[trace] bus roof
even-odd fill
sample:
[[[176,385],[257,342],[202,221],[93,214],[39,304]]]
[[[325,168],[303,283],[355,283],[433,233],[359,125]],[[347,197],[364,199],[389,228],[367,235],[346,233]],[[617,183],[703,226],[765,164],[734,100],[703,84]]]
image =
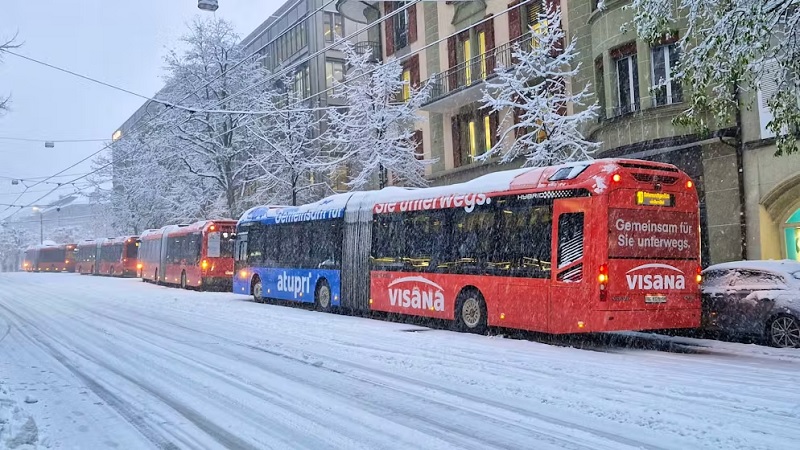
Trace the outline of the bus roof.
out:
[[[259,206],[246,211],[239,220],[239,224],[255,222],[269,224],[341,218],[348,204],[359,209],[371,209],[375,204],[411,200],[421,200],[443,196],[479,193],[487,194],[506,191],[529,190],[551,190],[583,188],[593,194],[602,194],[607,188],[614,173],[635,168],[642,170],[664,170],[672,172],[680,172],[675,166],[663,163],[626,159],[599,159],[595,160],[575,162],[554,166],[516,169],[494,172],[463,183],[427,188],[411,188],[391,186],[377,191],[364,191],[332,195],[316,202],[298,206]]]

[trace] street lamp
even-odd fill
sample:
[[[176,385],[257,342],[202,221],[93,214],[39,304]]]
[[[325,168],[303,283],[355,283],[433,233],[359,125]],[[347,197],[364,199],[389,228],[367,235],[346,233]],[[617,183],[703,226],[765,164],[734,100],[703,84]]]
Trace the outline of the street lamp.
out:
[[[218,0],[198,0],[198,8],[205,11],[209,11],[213,12],[217,10],[218,8]]]
[[[32,207],[33,211],[35,211],[39,212],[40,220],[40,245],[44,244],[43,243],[43,212],[41,208],[37,207]]]

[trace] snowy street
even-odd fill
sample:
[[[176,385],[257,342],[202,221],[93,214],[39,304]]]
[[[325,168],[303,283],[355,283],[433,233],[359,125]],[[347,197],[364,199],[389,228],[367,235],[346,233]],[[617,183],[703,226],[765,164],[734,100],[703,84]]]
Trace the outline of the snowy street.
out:
[[[249,449],[325,448],[606,449],[794,449],[800,432],[800,351],[704,340],[674,339],[697,352],[681,353],[618,347],[597,351],[550,345],[531,341],[462,334],[410,325],[254,303],[247,297],[224,293],[192,292],[146,284],[137,279],[113,279],[70,274],[0,273],[0,448],[226,448]]]

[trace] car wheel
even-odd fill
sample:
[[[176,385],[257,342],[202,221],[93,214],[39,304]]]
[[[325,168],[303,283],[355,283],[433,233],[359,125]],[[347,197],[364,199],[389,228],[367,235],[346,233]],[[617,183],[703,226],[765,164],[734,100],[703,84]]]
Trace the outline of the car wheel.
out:
[[[767,330],[767,338],[770,345],[781,348],[791,348],[800,347],[800,321],[794,316],[786,314],[782,314],[775,317],[768,323]]]
[[[472,333],[481,334],[486,333],[487,323],[487,311],[484,299],[480,292],[475,289],[466,289],[459,294],[457,299],[456,310],[456,324],[459,331],[464,331]]]

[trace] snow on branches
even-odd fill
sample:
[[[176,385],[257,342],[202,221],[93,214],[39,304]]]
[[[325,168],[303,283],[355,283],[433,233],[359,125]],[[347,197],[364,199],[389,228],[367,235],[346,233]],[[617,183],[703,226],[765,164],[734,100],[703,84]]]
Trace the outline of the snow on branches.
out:
[[[348,186],[353,189],[359,189],[369,184],[377,173],[380,180],[380,187],[386,186],[386,171],[391,171],[404,185],[423,186],[428,183],[424,176],[426,165],[431,162],[418,158],[415,137],[414,124],[421,119],[416,112],[429,96],[428,86],[419,88],[402,79],[403,67],[399,61],[395,59],[382,63],[371,61],[372,56],[369,52],[359,53],[350,42],[343,42],[342,47],[349,68],[347,85],[335,81],[333,97],[343,100],[348,106],[341,111],[330,110],[327,116],[330,130],[325,139],[337,165],[347,165],[356,169],[357,173],[349,181]]]
[[[741,91],[758,87],[765,79],[778,80],[777,94],[767,101],[774,118],[767,127],[777,135],[778,154],[798,152],[798,143],[794,134],[786,130],[800,131],[800,89],[800,39],[798,25],[800,21],[800,0],[633,0],[629,6],[634,12],[634,25],[639,36],[649,42],[655,42],[663,36],[684,28],[679,44],[682,55],[677,69],[677,78],[689,92],[687,109],[676,121],[681,124],[690,126],[702,132],[731,126],[742,109],[750,106],[742,101]]]
[[[332,193],[327,184],[315,181],[315,176],[326,166],[327,158],[323,157],[321,138],[321,116],[306,104],[301,96],[293,87],[293,76],[288,76],[283,79],[275,93],[257,106],[266,112],[264,116],[248,124],[249,130],[266,150],[251,156],[250,163],[264,174],[257,186],[257,196],[267,204],[285,204],[297,205],[299,201],[315,201],[311,194]]]
[[[512,55],[516,63],[509,67],[496,68],[496,78],[487,80],[483,92],[484,108],[490,112],[498,112],[503,118],[499,127],[497,143],[491,150],[475,159],[484,160],[500,154],[503,164],[524,156],[526,166],[540,166],[587,159],[598,149],[599,143],[587,141],[581,130],[597,117],[598,105],[593,104],[573,114],[567,114],[568,105],[585,105],[590,95],[590,85],[577,92],[571,91],[570,79],[578,73],[580,65],[573,62],[579,56],[575,49],[576,43],[574,39],[564,47],[565,33],[561,27],[561,14],[558,8],[545,10],[539,22],[547,25],[540,30],[531,29],[531,39],[515,44]]]

